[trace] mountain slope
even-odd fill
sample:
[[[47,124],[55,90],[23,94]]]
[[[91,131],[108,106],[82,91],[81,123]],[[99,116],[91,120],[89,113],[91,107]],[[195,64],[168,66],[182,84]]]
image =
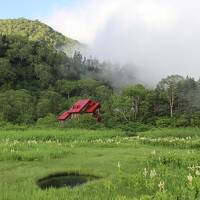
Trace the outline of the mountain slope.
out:
[[[23,18],[18,18],[20,19],[9,19],[1,20],[0,18],[0,32],[1,34],[10,35],[18,35],[26,37],[31,41],[45,40],[48,44],[57,48],[63,50],[69,55],[73,53],[75,49],[80,49],[82,45],[76,40],[66,37],[60,33],[58,32],[57,32],[47,25],[37,20],[34,21]]]

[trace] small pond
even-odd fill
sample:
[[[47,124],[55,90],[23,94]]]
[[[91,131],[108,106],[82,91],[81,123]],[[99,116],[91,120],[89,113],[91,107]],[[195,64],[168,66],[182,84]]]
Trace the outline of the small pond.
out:
[[[101,178],[93,175],[88,175],[76,173],[56,173],[58,174],[53,174],[46,177],[42,178],[37,181],[37,185],[42,189],[54,188],[69,187],[73,188],[74,187],[87,183],[87,182],[99,179]]]

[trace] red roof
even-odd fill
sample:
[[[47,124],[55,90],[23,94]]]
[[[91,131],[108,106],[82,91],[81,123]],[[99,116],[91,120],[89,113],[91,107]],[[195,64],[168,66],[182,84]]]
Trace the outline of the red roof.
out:
[[[59,116],[58,115],[58,120],[63,121],[64,121],[70,118],[71,114],[76,113],[94,113],[99,107],[100,109],[100,103],[98,102],[93,101],[89,99],[83,99],[85,100],[80,100],[75,103],[68,111],[66,111]]]
[[[100,103],[95,102],[93,105],[86,110],[87,113],[91,113],[95,112],[99,107],[100,109]]]
[[[68,112],[73,113],[80,113],[88,104],[91,100],[90,99],[86,99],[84,100],[80,100],[75,103],[70,109]]]
[[[66,111],[65,112],[61,114],[58,118],[58,120],[62,120],[60,121],[65,120],[70,117],[71,113],[70,113]]]

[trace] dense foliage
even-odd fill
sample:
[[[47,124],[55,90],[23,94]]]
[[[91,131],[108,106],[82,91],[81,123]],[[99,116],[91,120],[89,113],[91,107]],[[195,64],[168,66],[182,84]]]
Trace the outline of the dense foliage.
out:
[[[115,67],[109,63],[101,63],[96,59],[83,57],[80,52],[76,51],[73,57],[69,57],[62,51],[58,50],[55,46],[59,40],[65,43],[66,39],[45,25],[38,26],[39,22],[22,19],[18,21],[12,20],[5,21],[1,20],[1,33],[7,33],[0,35],[0,121],[18,124],[34,124],[35,122],[47,124],[54,124],[49,116],[55,116],[64,110],[68,109],[76,100],[83,98],[89,98],[100,101],[102,105],[102,125],[90,125],[93,129],[101,127],[113,128],[113,127],[132,132],[136,130],[144,131],[153,125],[160,127],[171,127],[200,126],[200,105],[199,101],[200,93],[200,82],[188,77],[184,77],[177,75],[168,76],[160,81],[155,89],[148,88],[140,84],[129,84],[130,79],[134,82],[134,76],[130,76],[130,71],[126,68]],[[70,122],[73,124],[67,126],[72,127],[74,126],[83,127],[85,123],[90,124],[94,124],[93,120],[83,116],[82,123]],[[42,37],[47,33],[48,37]],[[41,31],[43,36],[39,36]],[[16,32],[11,31],[15,28]],[[29,27],[33,28],[32,32]],[[33,32],[37,27],[37,31]],[[54,43],[50,42],[51,39]]]
[[[104,86],[98,81],[87,78],[93,73],[97,73],[98,69],[93,67],[89,60],[82,61],[82,56],[77,51],[72,58],[67,57],[66,54],[48,46],[46,42],[44,41],[31,42],[25,38],[20,36],[8,36],[2,35],[0,39],[0,112],[2,113],[4,120],[16,123],[30,123],[36,120],[37,118],[46,116],[49,113],[57,114],[70,105],[73,101],[73,97],[84,96],[96,96],[103,91],[109,89],[105,86]],[[82,76],[86,77],[83,80]]]
[[[23,18],[19,18],[21,19],[12,19],[0,20],[0,32],[1,34],[10,35],[15,35],[22,36],[28,38],[28,40],[33,41],[46,41],[48,45],[65,50],[67,53],[71,54],[75,48],[81,47],[82,45],[77,41],[69,38],[65,36],[60,33],[55,31],[50,27],[45,24],[44,24],[37,20],[34,21]]]

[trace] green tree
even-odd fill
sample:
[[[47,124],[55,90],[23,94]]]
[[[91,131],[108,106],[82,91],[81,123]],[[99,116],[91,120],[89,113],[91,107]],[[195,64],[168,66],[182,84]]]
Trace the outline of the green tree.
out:
[[[136,120],[140,111],[140,105],[141,107],[143,100],[144,102],[146,95],[147,97],[148,91],[143,85],[139,84],[138,84],[134,86],[129,86],[124,88],[121,95],[126,96],[132,99],[131,111],[133,112],[133,116],[135,120]]]
[[[4,117],[5,120],[10,122],[17,123],[29,123],[33,122],[34,118],[34,105],[32,97],[28,91],[26,90],[15,90],[17,91],[11,90],[9,90],[3,93],[0,93],[0,113],[2,113]]]
[[[112,94],[113,93],[111,89],[106,86],[102,85],[98,86],[95,88],[95,96],[97,99],[98,100],[102,102],[109,101],[110,98]]]
[[[82,79],[77,82],[80,93],[81,96],[92,97],[96,96],[95,95],[96,88],[101,84],[97,81],[92,79]]]
[[[177,98],[177,92],[178,84],[179,82],[184,80],[184,78],[182,76],[178,75],[171,75],[166,78],[162,79],[158,84],[157,86],[157,90],[161,93],[164,94],[168,101],[170,110],[170,116],[173,117],[174,113],[174,106],[176,102]]]
[[[130,121],[131,119],[132,100],[130,97],[117,95],[113,95],[112,98],[112,110],[114,115],[116,119],[116,121],[126,123]]]
[[[193,79],[195,78],[185,77],[187,78],[178,83],[177,89],[178,97],[178,107],[179,113],[177,114],[186,114],[189,116],[190,116],[195,112],[199,110],[200,110],[199,97],[200,92],[200,88],[198,87],[198,83]]]
[[[0,86],[4,84],[8,84],[12,85],[16,77],[16,75],[13,69],[12,68],[10,63],[8,59],[4,58],[0,58]]]
[[[69,99],[71,96],[71,95],[75,95],[75,94],[77,90],[78,83],[74,81],[62,80],[58,80],[56,83],[56,88],[58,92],[64,96],[65,96]]]
[[[48,113],[52,113],[57,114],[62,111],[62,105],[64,100],[63,100],[62,96],[58,93],[54,91],[43,91],[45,92],[41,92],[40,97],[37,104],[36,109],[37,117],[42,118],[40,117],[45,117]]]
[[[39,65],[35,65],[35,69],[36,77],[38,78],[42,89],[44,89],[48,87],[52,80],[51,67],[47,65],[41,64],[37,64]]]

